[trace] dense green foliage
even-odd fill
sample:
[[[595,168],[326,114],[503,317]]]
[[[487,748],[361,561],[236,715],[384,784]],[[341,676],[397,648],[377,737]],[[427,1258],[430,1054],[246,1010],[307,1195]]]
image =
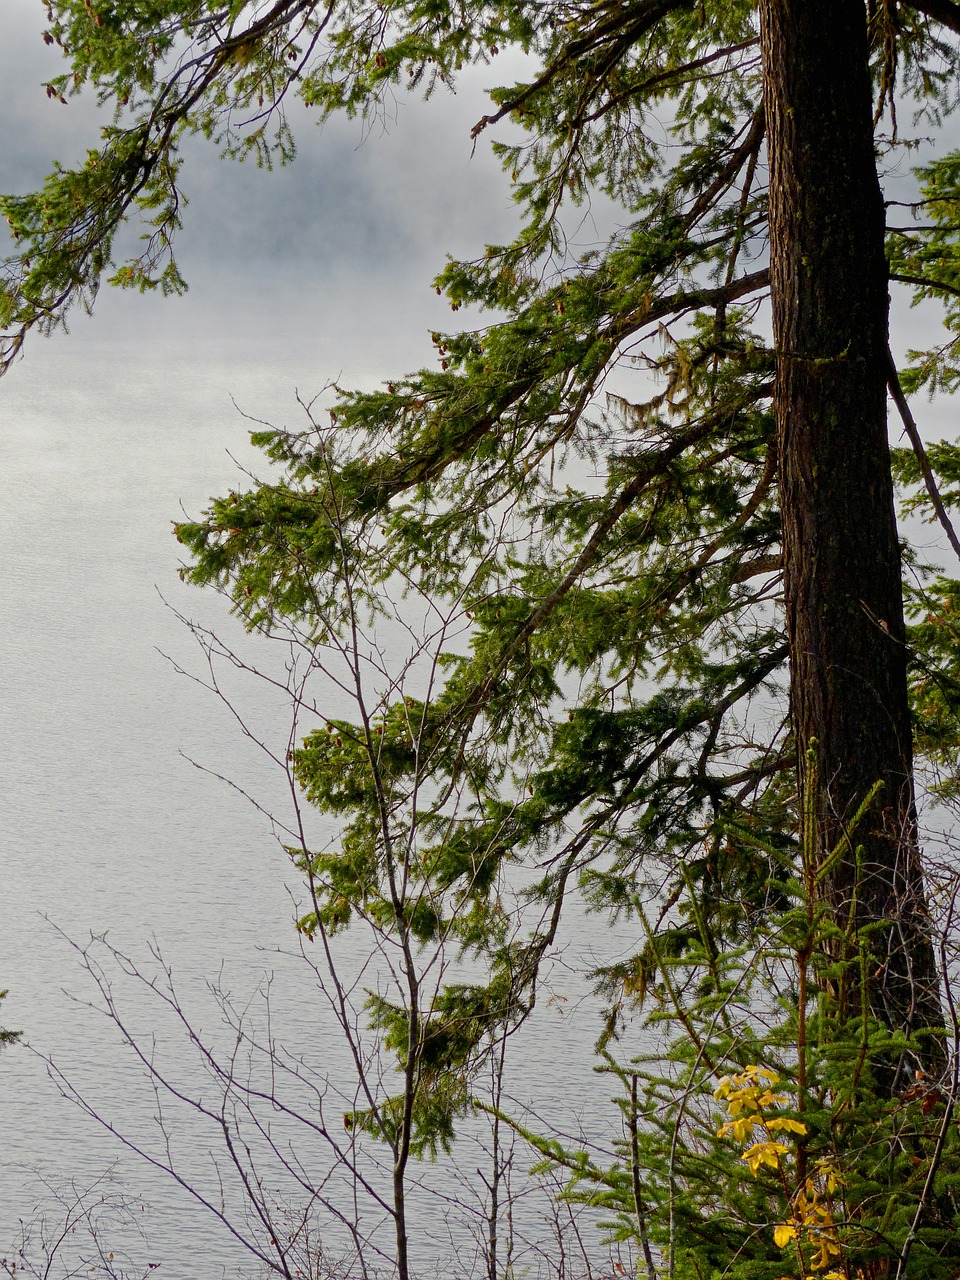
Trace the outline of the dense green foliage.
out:
[[[570,1194],[603,1207],[618,1234],[672,1262],[675,1276],[779,1277],[787,1267],[771,1229],[789,1217],[792,1192],[768,1170],[753,1180],[723,1138],[712,1091],[719,1076],[757,1062],[776,1069],[809,1128],[804,1160],[832,1159],[845,1176],[842,1275],[956,1274],[952,1094],[868,1101],[871,1063],[920,1050],[864,1019],[849,1026],[832,995],[871,965],[870,938],[845,939],[841,966],[801,834],[787,705],[767,290],[766,160],[756,5],[748,0],[452,3],[279,0],[272,6],[175,0],[51,0],[49,38],[63,46],[72,67],[49,91],[63,96],[92,84],[117,115],[80,171],[57,170],[40,192],[1,201],[21,253],[8,264],[0,305],[10,359],[31,327],[46,331],[93,298],[105,271],[120,286],[181,288],[171,243],[181,215],[179,141],[200,132],[231,156],[292,157],[281,97],[289,82],[317,112],[377,113],[387,91],[452,86],[460,68],[514,49],[527,57],[529,79],[497,89],[474,131],[481,139],[509,116],[509,140],[495,142],[523,217],[519,236],[469,262],[450,262],[436,282],[453,307],[486,308],[488,324],[434,337],[437,364],[366,393],[339,392],[327,422],[254,436],[275,465],[274,479],[215,500],[203,519],[179,525],[190,581],[224,590],[249,629],[287,634],[320,665],[343,661],[357,684],[358,717],[320,723],[290,753],[290,769],[307,801],[342,825],[333,849],[292,848],[313,899],[299,928],[325,940],[363,923],[397,946],[400,995],[371,995],[368,1011],[406,1084],[347,1117],[391,1146],[401,1174],[408,1154],[452,1143],[478,1067],[534,1006],[540,962],[554,941],[567,898],[580,892],[594,910],[637,922],[637,954],[596,975],[607,1001],[602,1070],[624,1090],[625,1157],[613,1171],[527,1131],[545,1158],[571,1171]],[[885,174],[953,113],[958,92],[960,7],[938,3],[869,5],[878,158]],[[904,387],[950,394],[960,378],[960,162],[948,150],[923,162],[914,192],[889,202],[890,278],[942,309],[943,342],[908,357]],[[907,559],[907,584],[918,753],[945,802],[958,792],[958,583]],[[364,693],[377,625],[405,592],[420,640],[414,662]],[[602,195],[621,211],[610,243],[579,258],[568,253],[563,226],[574,208]],[[622,1019],[645,1001],[667,1038],[665,1066],[619,1054]],[[438,946],[470,963],[424,1002],[421,963]],[[918,459],[901,450],[894,461],[905,502],[925,516],[932,510]],[[112,262],[114,232],[136,209],[148,220],[142,258]],[[944,441],[928,457],[948,506],[957,504],[960,448]],[[822,999],[797,995],[800,971]]]

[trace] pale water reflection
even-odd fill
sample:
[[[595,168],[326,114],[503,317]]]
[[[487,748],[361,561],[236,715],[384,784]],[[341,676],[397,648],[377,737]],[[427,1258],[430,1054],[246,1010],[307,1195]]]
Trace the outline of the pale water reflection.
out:
[[[292,922],[297,882],[266,819],[232,791],[190,765],[181,751],[240,781],[269,808],[283,804],[282,783],[223,708],[173,671],[163,652],[188,665],[194,657],[189,636],[162,599],[225,630],[235,626],[219,603],[181,587],[169,522],[235,482],[236,466],[254,462],[231,394],[250,412],[291,423],[297,411],[293,391],[309,359],[295,349],[219,361],[166,333],[150,354],[110,341],[43,346],[0,387],[3,571],[0,580],[0,653],[4,694],[0,710],[3,798],[0,862],[4,900],[0,980],[11,988],[4,1019],[55,1060],[117,1128],[157,1150],[155,1107],[134,1058],[122,1050],[114,1027],[81,1006],[94,995],[61,931],[81,943],[96,933],[148,965],[153,945],[159,947],[198,1026],[215,1038],[224,1034],[206,984],[220,981],[255,1024],[266,1012],[259,990],[270,977],[274,1033],[306,1058],[318,1077],[351,1083],[343,1046],[297,952]],[[0,1257],[15,1239],[17,1219],[32,1212],[28,1167],[89,1181],[118,1158],[116,1141],[60,1098],[39,1058],[18,1050],[0,1058]],[[595,1113],[605,1091],[591,1084],[589,1049],[597,1030],[592,1011],[577,1004],[583,987],[560,963],[554,972],[556,998],[517,1047],[522,1068],[509,1079],[515,1095],[545,1099],[546,1121],[571,1127],[583,1110],[594,1133],[608,1123]],[[120,1155],[120,1170],[128,1188],[154,1207],[146,1217],[156,1274],[178,1280],[232,1275],[249,1260],[235,1240],[174,1187],[127,1153]],[[420,1273],[469,1268],[474,1235],[450,1202],[461,1197],[448,1164],[426,1169],[414,1258]],[[156,1055],[195,1083],[202,1080],[173,1022],[123,981],[116,987],[143,1044],[156,1035]],[[218,1198],[208,1150],[217,1135],[196,1121],[174,1125],[177,1158]],[[253,691],[248,706],[268,732],[284,711]],[[594,922],[585,922],[575,946],[580,950],[614,941]],[[408,368],[419,356],[413,350],[388,353]],[[327,1155],[309,1148],[299,1158],[320,1164]],[[533,1162],[526,1151],[516,1154],[519,1171]]]

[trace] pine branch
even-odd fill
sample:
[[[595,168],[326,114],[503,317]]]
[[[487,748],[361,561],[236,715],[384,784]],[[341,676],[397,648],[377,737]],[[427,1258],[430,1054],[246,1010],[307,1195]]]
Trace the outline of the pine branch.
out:
[[[889,279],[895,281],[931,290],[940,290],[960,298],[960,287],[938,280],[934,280],[924,277],[894,272],[889,272]]]
[[[388,474],[378,477],[376,482],[385,503],[411,487],[429,483],[439,478],[451,463],[463,457],[493,429],[505,413],[527,395],[542,381],[544,371],[539,366],[505,389],[491,408],[474,422],[467,420],[451,439],[445,439],[427,454],[421,454],[402,461]],[[608,350],[607,362],[622,343],[645,328],[696,310],[708,310],[732,303],[759,291],[769,284],[769,271],[765,268],[713,288],[680,290],[672,294],[645,302],[643,306],[611,320],[596,336]]]
[[[904,7],[915,9],[935,21],[955,32],[960,34],[960,5],[951,0],[900,0]]]
[[[681,454],[716,431],[720,424],[729,418],[732,411],[731,405],[724,405],[721,410],[704,418],[678,434],[661,449],[644,454],[637,460],[638,472],[621,491],[604,517],[597,525],[587,543],[564,578],[530,615],[501,654],[495,666],[477,687],[469,703],[481,704],[504,668],[569,592],[597,556],[604,540],[643,490]],[[758,396],[771,393],[772,387],[758,389]]]
[[[471,130],[471,137],[475,139],[487,127],[498,122],[519,108],[533,95],[546,87],[566,69],[614,35],[613,48],[607,56],[606,75],[610,67],[662,18],[672,11],[690,6],[690,0],[642,0],[639,4],[629,6],[580,39],[572,41],[546,68],[537,79],[502,105],[496,113],[484,115]]]

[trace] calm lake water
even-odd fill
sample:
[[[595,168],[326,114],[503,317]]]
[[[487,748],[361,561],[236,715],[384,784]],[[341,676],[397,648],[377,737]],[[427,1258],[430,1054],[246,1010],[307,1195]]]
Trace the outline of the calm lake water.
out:
[[[266,1026],[266,1003],[255,993],[271,978],[272,1031],[350,1103],[351,1077],[341,1038],[299,955],[292,923],[298,883],[268,822],[243,796],[193,765],[186,756],[240,783],[267,808],[284,804],[282,780],[221,704],[175,670],[172,661],[198,671],[196,647],[173,609],[198,618],[244,644],[223,603],[183,587],[170,522],[236,482],[237,465],[255,465],[238,407],[275,422],[298,423],[294,388],[310,394],[330,375],[370,383],[424,359],[422,324],[414,337],[400,301],[380,308],[375,331],[362,333],[347,304],[291,327],[279,285],[260,294],[257,323],[239,324],[230,344],[200,326],[178,331],[180,312],[151,309],[130,334],[126,302],[70,338],[35,344],[0,387],[0,533],[5,551],[0,583],[0,747],[2,771],[0,982],[12,990],[2,1014],[40,1054],[49,1054],[111,1124],[157,1151],[156,1103],[117,1028],[85,1006],[96,994],[71,945],[101,935],[155,972],[159,949],[193,1018],[215,1044],[226,1036],[208,984],[227,988],[255,1028]],[[116,1162],[126,1187],[150,1209],[142,1215],[150,1244],[137,1255],[159,1265],[153,1274],[178,1280],[256,1272],[245,1252],[213,1218],[59,1095],[41,1058],[18,1048],[0,1056],[0,1256],[9,1251],[36,1201],[30,1169],[85,1185]],[[518,1069],[508,1081],[517,1098],[540,1098],[546,1119],[572,1129],[586,1111],[592,1132],[616,1128],[613,1113],[595,1114],[608,1090],[591,1079],[590,1047],[598,1028],[576,976],[560,955],[548,1003],[517,1049]],[[476,1196],[478,1151],[466,1147],[462,1198],[448,1161],[426,1171],[412,1234],[418,1271],[467,1274],[473,1249],[471,1227],[450,1201]],[[140,1044],[210,1098],[182,1031],[157,1002],[120,975],[115,990]],[[171,1114],[176,1158],[218,1200],[211,1158],[217,1135],[198,1118]],[[282,750],[286,708],[239,682],[244,708]],[[551,1237],[549,1203],[543,1199],[517,1211],[532,1236]],[[579,953],[612,941],[597,921],[583,921],[570,945]],[[321,1145],[300,1139],[298,1155],[314,1176],[327,1158]],[[319,1217],[335,1251],[344,1233]],[[364,957],[348,942],[345,962],[357,968]],[[533,1161],[517,1151],[517,1178]],[[523,1265],[533,1275],[538,1261],[530,1251]]]

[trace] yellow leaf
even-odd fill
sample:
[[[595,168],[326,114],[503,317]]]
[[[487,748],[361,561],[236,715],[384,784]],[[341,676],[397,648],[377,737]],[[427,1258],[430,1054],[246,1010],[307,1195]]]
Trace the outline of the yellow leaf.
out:
[[[789,1153],[790,1148],[781,1143],[773,1142],[761,1142],[755,1144],[744,1152],[741,1157],[755,1176],[762,1165],[767,1165],[774,1169],[779,1168],[780,1156]]]
[[[774,1093],[769,1089],[761,1093],[756,1102],[758,1109],[768,1108],[777,1105],[779,1105],[786,1101],[785,1097]]]
[[[761,1122],[756,1116],[749,1115],[739,1117],[724,1124],[717,1132],[718,1137],[726,1137],[732,1134],[735,1141],[741,1145],[749,1139],[755,1126]]]
[[[838,1187],[842,1187],[844,1183],[843,1177],[840,1170],[828,1160],[818,1162],[817,1173],[824,1179],[828,1193],[833,1194]]]
[[[829,1267],[833,1258],[839,1256],[840,1252],[838,1244],[828,1237],[821,1237],[817,1242],[819,1253],[811,1263],[814,1268],[821,1271]]]
[[[799,1121],[785,1117],[774,1117],[766,1122],[768,1130],[785,1130],[803,1135],[808,1132],[806,1125]]]
[[[776,1245],[781,1248],[785,1247],[791,1242],[797,1239],[797,1235],[795,1225],[788,1223],[777,1225],[774,1231],[774,1240]]]
[[[765,1079],[774,1085],[778,1083],[780,1078],[778,1073],[767,1068],[750,1065],[745,1068],[743,1075],[749,1078],[761,1078]]]

